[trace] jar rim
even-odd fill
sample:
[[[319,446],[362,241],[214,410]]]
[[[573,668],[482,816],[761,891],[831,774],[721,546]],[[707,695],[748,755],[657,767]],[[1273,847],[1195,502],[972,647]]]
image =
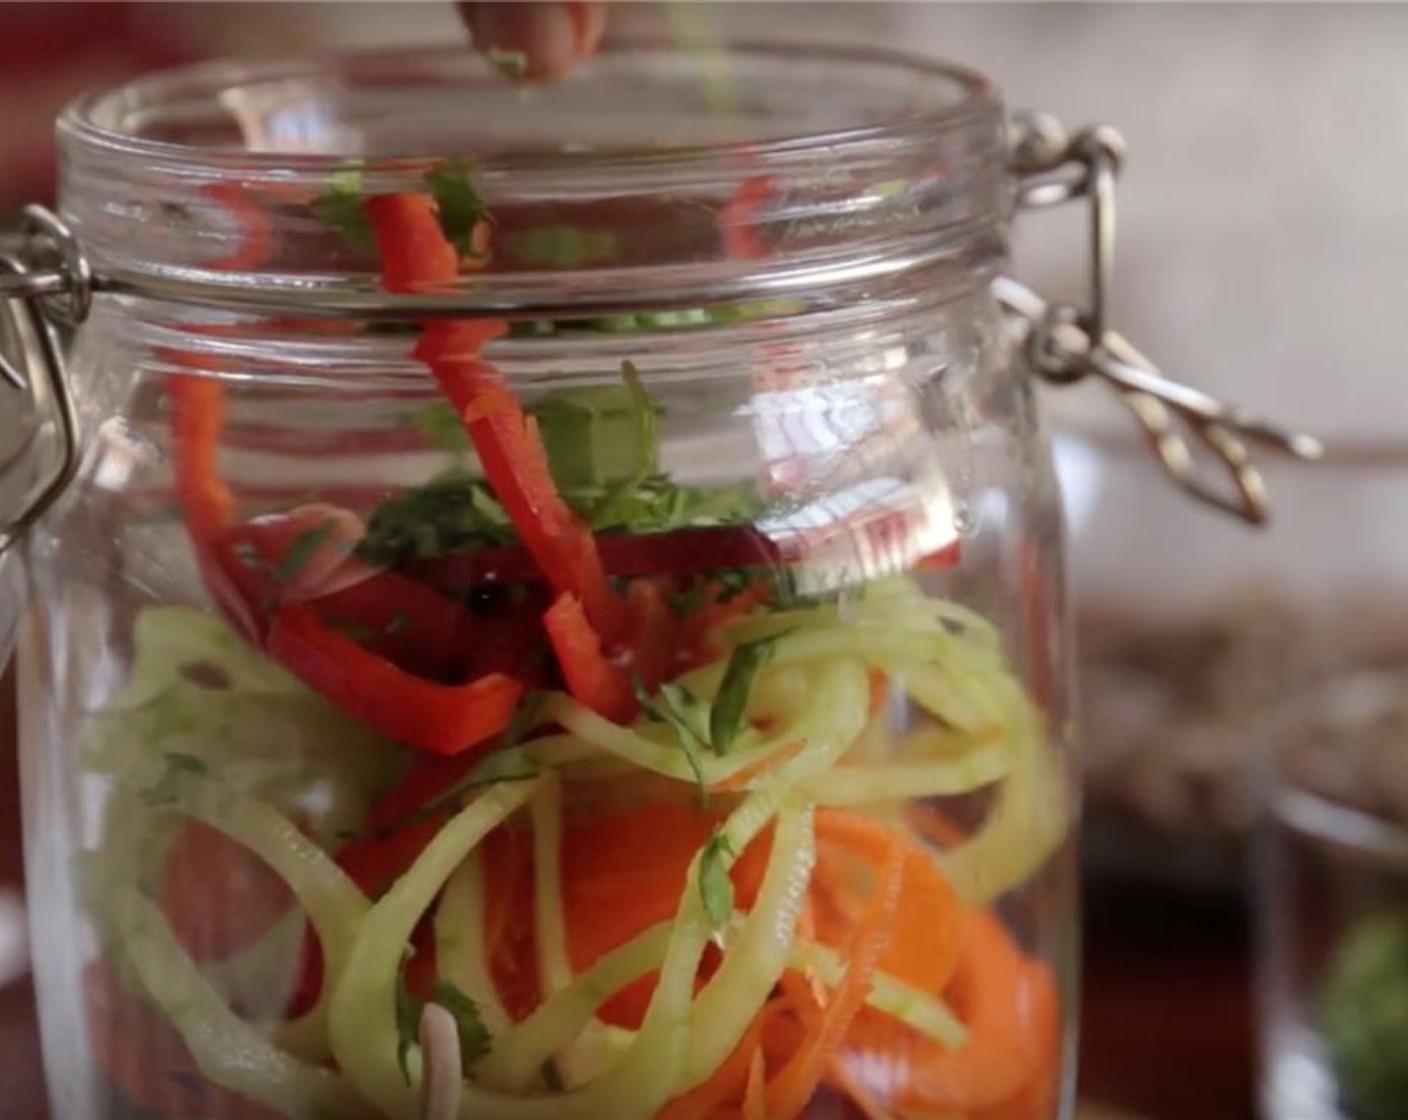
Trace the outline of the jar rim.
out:
[[[519,88],[468,49],[427,49],[258,63],[217,61],[165,72],[78,100],[61,118],[61,207],[110,290],[210,308],[284,309],[360,318],[465,315],[531,319],[678,311],[786,297],[834,307],[902,285],[944,288],[985,282],[1005,252],[1011,189],[1002,103],[990,81],[973,70],[883,49],[779,43],[731,43],[726,54],[626,38],[610,44],[565,83]],[[391,296],[382,289],[376,253],[346,252],[315,206],[342,174],[354,172],[361,195],[426,190],[431,169],[464,158],[497,229],[490,263],[453,281]],[[565,227],[591,232],[594,258],[548,260],[511,250],[509,237]],[[730,108],[710,88],[707,66],[724,57],[731,68]],[[737,206],[750,182],[765,184],[765,199]]]
[[[57,122],[62,136],[127,157],[165,165],[217,165],[236,158],[245,173],[284,171],[333,172],[355,158],[375,168],[378,159],[354,150],[311,152],[178,142],[141,135],[137,129],[153,111],[177,96],[188,106],[192,98],[232,99],[252,84],[330,79],[352,88],[408,65],[429,75],[449,75],[480,84],[506,80],[493,62],[462,48],[420,47],[394,50],[260,60],[220,59],[164,69],[112,86],[90,90],[69,103]],[[955,63],[890,48],[765,40],[741,40],[728,43],[727,58],[784,61],[802,58],[880,67],[918,79],[949,84],[957,97],[886,121],[793,132],[760,140],[690,144],[649,151],[585,156],[597,166],[656,166],[669,161],[720,157],[743,145],[751,155],[794,154],[810,149],[836,155],[851,146],[910,137],[916,129],[948,129],[1002,109],[994,84],[981,72]],[[649,52],[667,55],[674,64],[707,65],[715,54],[650,38],[622,37],[603,43],[602,58]],[[556,151],[484,159],[485,168],[558,169],[583,163],[584,153]],[[443,151],[402,152],[387,162],[392,168],[408,160],[441,158]]]

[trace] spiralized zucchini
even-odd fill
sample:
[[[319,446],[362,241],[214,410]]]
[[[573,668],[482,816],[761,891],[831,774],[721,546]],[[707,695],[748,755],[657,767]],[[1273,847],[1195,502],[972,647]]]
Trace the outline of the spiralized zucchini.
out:
[[[337,1116],[355,1120],[376,1115],[339,1073],[296,1057],[272,1043],[230,1011],[178,942],[160,911],[131,884],[118,881],[103,889],[102,913],[124,963],[133,971],[152,1002],[166,1013],[191,1052],[202,1073],[216,1083],[288,1117]]]
[[[138,628],[138,660],[127,685],[98,719],[85,750],[91,767],[115,780],[95,902],[121,960],[182,1034],[207,1078],[287,1116],[379,1117],[414,1120],[420,1116],[423,1057],[413,1044],[402,1074],[396,986],[414,929],[427,918],[434,933],[437,974],[471,1001],[489,1037],[489,1051],[467,1067],[458,1116],[467,1120],[651,1120],[667,1103],[709,1080],[731,1054],[790,968],[827,987],[841,986],[848,968],[841,950],[797,935],[815,864],[817,808],[846,809],[897,822],[908,804],[990,791],[990,808],[977,830],[926,850],[962,900],[985,904],[1030,878],[1066,836],[1069,809],[1042,718],[1007,665],[996,629],[965,607],[929,598],[909,579],[890,577],[832,604],[738,617],[716,634],[723,655],[674,682],[705,706],[717,699],[731,651],[744,642],[773,639],[748,693],[737,739],[722,753],[682,740],[676,727],[643,716],[627,727],[611,722],[562,692],[545,696],[528,738],[483,759],[427,848],[378,901],[369,902],[328,856],[345,822],[356,823],[404,764],[405,752],[351,723],[212,619],[174,607],[146,613]],[[673,916],[638,933],[576,973],[568,949],[562,857],[573,802],[620,788],[685,804],[704,796],[720,816],[709,850],[694,853]],[[186,817],[205,822],[248,848],[289,884],[299,908],[230,960],[196,966],[148,897],[174,828]],[[488,964],[486,838],[522,810],[532,824],[534,940],[542,1001],[519,1023],[507,1011]],[[288,953],[305,915],[323,944],[325,983],[316,1005],[295,1022],[245,1022],[221,998],[221,988],[246,990]],[[869,980],[862,1002],[947,1050],[965,1047],[968,1030],[942,999],[879,970]],[[704,876],[724,874],[765,830],[771,844],[753,902],[724,921],[706,912]],[[610,997],[652,972],[659,977],[638,1030],[609,1027],[598,1015]],[[333,812],[307,831],[290,820],[296,792],[320,784]],[[191,664],[213,667],[229,686],[213,691],[185,678]],[[718,966],[701,986],[700,963],[711,939],[723,949]],[[896,738],[890,728],[918,711],[933,719]]]

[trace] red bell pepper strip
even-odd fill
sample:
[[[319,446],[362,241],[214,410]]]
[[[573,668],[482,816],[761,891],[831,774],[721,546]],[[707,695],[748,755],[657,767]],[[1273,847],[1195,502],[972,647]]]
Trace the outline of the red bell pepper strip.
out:
[[[625,722],[634,713],[635,704],[626,674],[608,661],[602,650],[600,638],[590,624],[580,601],[564,591],[543,616],[544,628],[551,642],[568,689],[576,699],[607,719]]]
[[[693,527],[645,534],[616,533],[599,535],[594,540],[604,569],[610,576],[635,578],[654,575],[688,576],[735,568],[777,569],[805,556],[804,548],[784,548],[749,524]],[[457,595],[487,584],[529,583],[545,578],[531,555],[520,547],[479,549],[432,560],[411,560],[402,567],[405,575]],[[919,560],[918,567],[933,571],[952,566],[958,561],[959,550],[956,542]]]
[[[614,533],[595,536],[595,547],[606,572],[613,576],[689,575],[729,568],[771,567],[785,563],[782,550],[751,525],[694,527],[647,534]],[[532,555],[520,547],[479,549],[435,560],[416,560],[404,565],[406,574],[448,591],[465,592],[486,583],[531,582],[545,578]]]
[[[474,446],[490,484],[528,550],[555,590],[577,596],[596,631],[610,642],[619,639],[624,616],[620,601],[608,582],[590,532],[562,498],[553,481],[541,439],[501,375],[477,356],[484,343],[505,330],[503,322],[435,321],[428,324],[414,350],[414,356],[425,363],[460,416]],[[453,280],[458,273],[458,255],[441,230],[432,199],[405,193],[373,197],[364,204],[383,260],[383,285],[390,291],[408,291]]]
[[[725,252],[728,258],[738,260],[761,260],[771,255],[771,249],[758,232],[758,219],[765,206],[774,197],[776,189],[772,180],[765,176],[753,176],[741,181],[731,200],[721,210],[719,226]]]
[[[495,672],[464,684],[444,685],[411,674],[326,625],[309,605],[288,603],[276,608],[268,637],[268,652],[289,670],[345,712],[398,741],[439,754],[449,755],[469,751],[506,727],[523,690],[519,682]]]
[[[223,539],[234,518],[234,498],[218,473],[219,442],[225,416],[224,389],[220,382],[194,374],[175,374],[167,380],[172,408],[172,436],[176,494],[206,588],[224,613],[251,638],[260,631],[258,605],[260,592],[256,575],[236,560],[223,545]]]
[[[363,532],[360,518],[336,507],[311,504],[286,513],[261,517],[240,523],[223,538],[240,571],[250,607],[264,609],[284,601],[303,602],[315,608],[322,620],[402,668],[432,678],[447,679],[455,666],[457,639],[470,620],[468,609],[424,584],[393,571],[375,569],[350,556],[351,547]],[[280,565],[306,533],[326,533],[297,571],[280,574]]]

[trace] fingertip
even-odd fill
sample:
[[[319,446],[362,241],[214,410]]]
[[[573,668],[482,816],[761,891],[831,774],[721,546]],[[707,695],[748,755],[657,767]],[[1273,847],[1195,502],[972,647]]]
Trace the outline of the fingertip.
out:
[[[597,48],[605,32],[607,20],[604,5],[586,0],[569,0],[565,2],[504,3],[461,3],[457,5],[478,49],[483,52],[513,52],[522,54],[526,62],[524,76],[532,80],[558,79]]]

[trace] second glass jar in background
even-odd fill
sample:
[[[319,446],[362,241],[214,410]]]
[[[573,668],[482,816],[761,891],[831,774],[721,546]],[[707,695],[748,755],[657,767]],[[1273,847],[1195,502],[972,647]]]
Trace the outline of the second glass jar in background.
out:
[[[1243,850],[1258,811],[1249,775],[1265,713],[1287,704],[1315,683],[1408,664],[1408,585],[1405,581],[1408,446],[1364,438],[1330,439],[1320,464],[1268,462],[1264,473],[1275,502],[1271,531],[1258,533],[1185,500],[1164,484],[1142,444],[1122,432],[1063,422],[1056,455],[1069,513],[1082,704],[1079,720],[1093,868],[1118,874],[1155,872],[1200,888],[1237,889],[1237,862],[1226,857]],[[1391,817],[1407,809],[1408,753],[1390,747],[1357,765],[1341,767],[1338,777],[1350,799]]]

